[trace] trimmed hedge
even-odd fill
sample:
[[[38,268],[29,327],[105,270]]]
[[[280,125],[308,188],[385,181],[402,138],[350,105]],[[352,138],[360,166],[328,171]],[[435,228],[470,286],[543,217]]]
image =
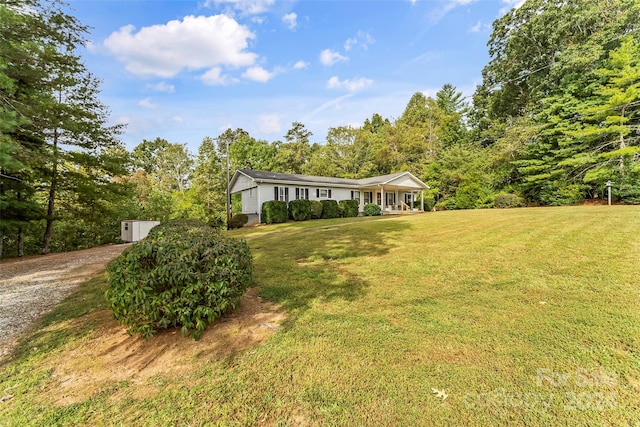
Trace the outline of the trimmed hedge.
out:
[[[248,221],[248,215],[244,214],[235,214],[230,218],[229,223],[229,228],[231,229],[235,229],[243,227]]]
[[[303,221],[311,219],[312,215],[311,201],[304,199],[290,201],[288,206],[289,214],[289,218],[290,218],[296,221]]]
[[[319,201],[315,200],[311,200],[310,202],[311,206],[311,218],[314,219],[320,219],[322,218],[323,208],[323,204]]]
[[[374,203],[369,203],[364,206],[363,213],[364,216],[376,216],[381,215],[381,207],[378,205]]]
[[[283,201],[277,201],[272,201],[263,202],[261,212],[262,212],[261,219],[262,223],[266,224],[283,223],[287,221],[288,215],[287,203]]]
[[[339,217],[339,209],[338,202],[334,200],[320,200],[323,207],[322,212],[322,219],[326,219],[337,218]]]
[[[338,202],[339,208],[339,213],[340,217],[357,217],[359,213],[359,201],[357,200],[345,199],[347,200],[341,200]]]
[[[105,294],[108,303],[118,321],[127,327],[130,334],[139,332],[147,339],[161,329],[180,327],[182,334],[197,339],[208,324],[235,307],[251,282],[252,268],[252,256],[245,241],[225,237],[212,228],[200,223],[180,221],[154,227],[148,237],[130,247],[108,265],[109,287]]]

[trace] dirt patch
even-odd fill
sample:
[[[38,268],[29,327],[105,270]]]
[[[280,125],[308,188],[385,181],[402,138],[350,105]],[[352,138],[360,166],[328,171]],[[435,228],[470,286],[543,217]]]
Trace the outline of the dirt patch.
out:
[[[191,371],[194,367],[235,354],[240,351],[264,343],[268,337],[275,333],[285,316],[277,306],[262,300],[253,288],[248,290],[237,309],[208,327],[198,341],[182,336],[178,330],[165,331],[148,340],[127,334],[125,328],[119,325],[107,310],[92,314],[103,324],[89,339],[56,360],[52,376],[52,394],[57,405],[66,405],[82,401],[93,395],[124,381],[136,384],[133,398],[153,395],[159,391],[145,380],[157,374],[167,374],[171,376]]]
[[[18,336],[27,330],[35,320],[53,308],[76,289],[80,284],[89,280],[105,267],[108,262],[118,256],[129,244],[109,245],[86,250],[40,256],[36,256],[0,261],[0,359],[6,357],[14,346]]]

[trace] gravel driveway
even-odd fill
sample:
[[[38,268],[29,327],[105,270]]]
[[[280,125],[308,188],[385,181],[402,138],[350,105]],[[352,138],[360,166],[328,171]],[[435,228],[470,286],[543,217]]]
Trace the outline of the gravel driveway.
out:
[[[0,261],[0,359],[7,357],[20,334],[29,328],[37,318],[53,308],[80,285],[90,279],[130,245],[129,244],[103,246],[86,250]]]

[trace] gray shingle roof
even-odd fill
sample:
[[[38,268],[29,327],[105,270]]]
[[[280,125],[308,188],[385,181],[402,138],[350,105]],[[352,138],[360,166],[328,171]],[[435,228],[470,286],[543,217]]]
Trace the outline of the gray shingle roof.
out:
[[[409,173],[405,172],[392,174],[361,179],[349,179],[293,174],[289,174],[261,171],[246,169],[237,170],[255,180],[262,181],[277,181],[296,182],[312,184],[334,185],[356,187],[363,187],[384,184],[396,178]]]

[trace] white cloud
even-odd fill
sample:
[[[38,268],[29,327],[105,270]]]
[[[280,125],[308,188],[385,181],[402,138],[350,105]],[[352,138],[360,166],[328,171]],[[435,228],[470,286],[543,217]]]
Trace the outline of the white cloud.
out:
[[[289,29],[293,31],[297,28],[297,14],[293,12],[287,14],[282,17],[282,21],[286,24]]]
[[[525,2],[525,0],[502,0],[502,3],[505,4],[505,7],[501,8],[499,12],[499,16],[503,16],[511,10],[515,8],[515,9],[519,9]]]
[[[227,6],[233,9],[237,10],[246,15],[253,15],[266,12],[275,2],[275,0],[205,0],[205,6]]]
[[[338,62],[346,61],[349,59],[337,52],[333,51],[330,49],[324,49],[320,54],[320,60],[322,64],[326,66],[330,66]]]
[[[138,105],[141,107],[146,108],[153,109],[158,107],[158,104],[152,102],[151,99],[152,98],[146,98],[138,102]]]
[[[155,84],[148,84],[144,87],[149,90],[152,90],[157,92],[174,93],[175,91],[175,86],[170,84],[168,84],[165,82],[161,82],[154,85]]]
[[[483,32],[488,30],[492,27],[489,24],[483,23],[480,19],[476,24],[469,29],[469,32],[476,33]]]
[[[255,81],[259,82],[263,82],[263,83],[268,81],[275,76],[275,72],[270,72],[259,66],[253,66],[255,67],[248,68],[242,75],[244,78]]]
[[[110,52],[126,65],[127,70],[138,75],[154,75],[162,77],[172,77],[184,70],[196,70],[221,65],[236,67],[253,65],[257,57],[255,53],[247,52],[248,40],[256,38],[254,34],[246,27],[239,24],[233,19],[224,15],[206,16],[186,16],[182,21],[174,20],[162,25],[156,25],[142,28],[137,33],[132,25],[128,25],[113,33],[105,40],[104,45]]]
[[[275,114],[263,114],[259,116],[258,120],[258,124],[260,132],[267,134],[271,134],[280,133],[282,129],[281,121],[282,117],[280,115],[273,113]]]
[[[375,40],[368,32],[358,31],[356,35],[352,38],[347,39],[344,45],[345,51],[350,51],[354,46],[358,46],[365,50],[367,50],[369,46],[375,42]]]
[[[178,124],[182,124],[184,123],[184,119],[180,116],[173,116],[171,120],[173,121],[171,122]]]
[[[213,67],[200,77],[205,84],[213,86],[227,86],[230,82],[228,76],[222,74],[222,71],[220,67]]]
[[[360,78],[352,80],[347,79],[342,81],[336,76],[332,76],[329,80],[327,84],[327,88],[332,89],[345,89],[350,92],[353,92],[369,86],[373,84],[373,80],[365,78]]]
[[[460,6],[464,6],[473,3],[478,0],[451,0],[447,2],[434,2],[437,6],[431,11],[429,15],[429,19],[432,24],[436,24],[442,19],[451,11]]]
[[[293,66],[294,69],[298,70],[307,68],[309,65],[310,64],[302,60],[298,60]]]

